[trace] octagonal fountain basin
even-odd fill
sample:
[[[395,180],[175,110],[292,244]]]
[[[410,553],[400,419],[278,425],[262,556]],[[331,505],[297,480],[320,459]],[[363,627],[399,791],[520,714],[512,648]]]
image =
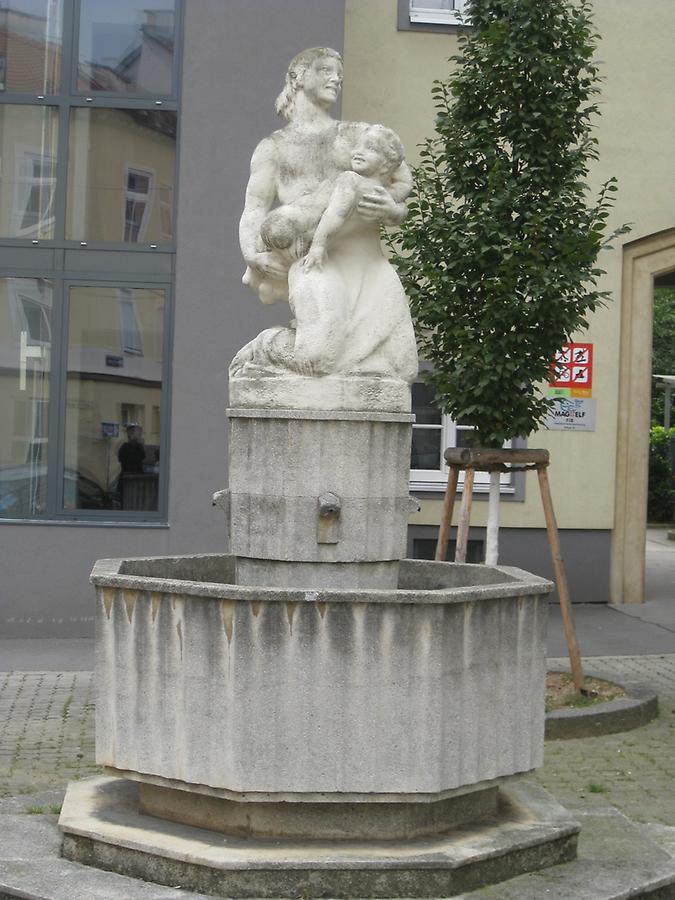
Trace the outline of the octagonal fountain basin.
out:
[[[537,768],[543,759],[546,613],[550,582],[514,568],[402,560],[398,590],[317,590],[241,587],[231,582],[235,559],[225,555],[190,556],[97,561],[91,577],[97,591],[96,760],[111,773],[158,786],[194,791],[220,798],[317,803],[434,801],[492,784],[502,778]]]

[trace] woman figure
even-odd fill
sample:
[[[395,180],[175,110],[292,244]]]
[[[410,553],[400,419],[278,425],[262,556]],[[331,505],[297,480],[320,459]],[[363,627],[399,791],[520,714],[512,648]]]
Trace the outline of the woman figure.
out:
[[[263,303],[288,300],[297,320],[288,328],[270,328],[244,347],[233,360],[230,376],[290,372],[305,374],[371,374],[412,381],[417,371],[416,346],[407,302],[396,273],[381,253],[379,224],[394,225],[402,221],[411,184],[410,173],[405,161],[392,173],[387,187],[376,184],[362,194],[353,216],[329,240],[322,270],[303,270],[302,261],[310,247],[314,229],[329,203],[338,174],[351,169],[353,151],[369,125],[336,121],[328,114],[342,87],[342,61],[336,50],[313,48],[297,55],[289,65],[285,86],[275,105],[277,110],[290,124],[263,140],[254,151],[244,210],[240,224],[240,245],[248,267],[243,281],[258,291]],[[284,248],[262,240],[269,213],[280,204],[297,209],[306,225]]]

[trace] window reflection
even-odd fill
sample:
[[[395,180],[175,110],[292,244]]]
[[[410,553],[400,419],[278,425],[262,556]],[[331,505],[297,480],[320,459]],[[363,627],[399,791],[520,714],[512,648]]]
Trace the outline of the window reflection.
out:
[[[2,162],[0,182],[0,236],[45,239],[54,238],[54,199],[56,183],[56,158],[58,135],[58,118],[55,108],[17,105],[0,105],[0,158]]]
[[[48,410],[50,379],[52,284],[44,279],[16,278],[1,278],[0,283],[0,419],[3,423],[0,429],[0,517],[29,517],[44,514],[46,506]]]
[[[166,243],[174,239],[171,219],[167,214],[167,204],[172,198],[175,181],[176,131],[176,112],[170,111],[127,109],[77,109],[71,112],[66,235],[69,239],[123,242]]]
[[[173,87],[173,70],[175,11],[175,2],[168,0],[82,0],[80,13],[78,90],[123,93],[171,94]]]
[[[39,94],[52,94],[58,92],[60,78],[61,56],[61,0],[0,0],[0,91]]]
[[[410,468],[415,469],[440,469],[441,461],[441,429],[421,429],[413,428]]]
[[[64,480],[64,509],[113,509],[153,511],[158,509],[158,487],[160,467],[160,420],[162,377],[162,359],[165,292],[159,289],[89,286],[76,286],[70,290],[66,427],[66,468]]]

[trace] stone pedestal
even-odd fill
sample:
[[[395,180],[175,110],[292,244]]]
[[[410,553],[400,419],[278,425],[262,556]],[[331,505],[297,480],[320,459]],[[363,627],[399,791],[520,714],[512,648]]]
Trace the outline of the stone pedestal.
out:
[[[368,588],[395,589],[398,582],[398,561],[405,555],[409,514],[416,504],[408,495],[410,442],[413,416],[401,413],[295,410],[229,409],[229,502],[230,548],[236,559],[236,582],[240,585],[345,589]]]

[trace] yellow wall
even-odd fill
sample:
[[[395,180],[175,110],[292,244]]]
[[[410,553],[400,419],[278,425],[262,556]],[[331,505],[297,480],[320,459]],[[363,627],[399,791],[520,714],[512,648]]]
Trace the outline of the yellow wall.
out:
[[[673,190],[675,183],[675,118],[673,113],[675,2],[668,0],[595,0],[595,24],[601,38],[597,54],[603,79],[600,101],[602,114],[597,127],[601,159],[592,169],[590,180],[594,190],[612,174],[619,179],[619,195],[609,227],[632,222],[632,232],[603,254],[599,264],[608,271],[600,286],[612,292],[613,302],[593,316],[588,333],[577,338],[594,342],[593,396],[598,400],[595,432],[540,432],[530,437],[528,446],[549,448],[552,459],[550,478],[558,522],[561,527],[608,529],[613,527],[618,390],[622,243],[675,226]],[[397,0],[346,0],[344,114],[345,119],[382,122],[400,133],[410,161],[416,162],[416,145],[433,132],[433,107],[430,95],[432,79],[446,77],[451,68],[447,58],[458,51],[455,35],[397,30]],[[502,524],[517,527],[544,527],[534,476],[529,475],[525,503],[502,503]],[[421,512],[411,519],[411,524],[437,524],[440,514],[440,500],[423,500]],[[478,525],[484,522],[485,504],[476,504],[472,521]]]

